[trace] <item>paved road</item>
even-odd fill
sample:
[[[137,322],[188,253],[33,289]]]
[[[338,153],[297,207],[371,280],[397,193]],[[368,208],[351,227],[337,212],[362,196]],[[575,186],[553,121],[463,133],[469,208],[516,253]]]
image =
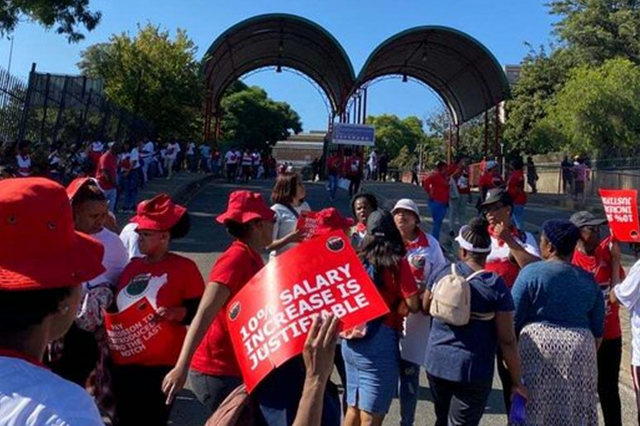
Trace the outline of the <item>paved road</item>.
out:
[[[231,240],[222,227],[216,224],[213,219],[219,213],[225,209],[228,194],[240,186],[219,182],[214,182],[204,187],[188,206],[193,219],[191,232],[188,237],[175,243],[174,250],[182,253],[193,259],[198,265],[205,278],[213,262],[227,246]],[[404,197],[414,197],[418,202],[423,215],[423,224],[426,230],[430,228],[431,220],[426,216],[428,212],[424,195],[419,188],[404,184],[388,183],[365,183],[365,189],[375,192],[382,201],[383,207],[391,208],[396,199]],[[171,424],[181,426],[202,426],[206,419],[206,414],[200,405],[189,391],[185,390],[179,397],[173,411]],[[317,184],[308,184],[307,189],[309,204],[316,210],[332,205],[346,215],[350,210],[347,194],[342,190],[334,203],[330,203],[323,185]],[[494,380],[494,386],[481,425],[506,425],[499,381]],[[558,208],[550,208],[532,205],[525,213],[528,230],[537,231],[544,220],[554,217],[567,217],[571,213]],[[423,373],[421,380],[418,408],[416,415],[416,425],[434,425],[435,418],[426,379]],[[631,389],[623,385],[621,392],[623,411],[623,424],[627,425],[636,423],[635,402]],[[260,192],[269,200],[272,181],[259,181],[242,187]],[[396,399],[393,404],[384,425],[399,425],[399,407]],[[625,365],[622,371],[623,376],[627,374],[628,369]],[[442,234],[449,233],[446,225]]]

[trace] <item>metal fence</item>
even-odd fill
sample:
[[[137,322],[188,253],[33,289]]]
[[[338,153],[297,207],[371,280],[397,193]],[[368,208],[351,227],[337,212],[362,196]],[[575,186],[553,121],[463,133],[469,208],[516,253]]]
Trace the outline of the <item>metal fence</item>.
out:
[[[82,76],[57,75],[37,72],[34,63],[27,82],[12,76],[4,69],[0,68],[0,138],[6,141],[11,141],[27,139],[39,144],[50,144],[54,142],[72,144],[91,139],[106,141],[140,137],[146,135],[152,136],[155,132],[152,124],[109,102],[104,95],[102,81]]]

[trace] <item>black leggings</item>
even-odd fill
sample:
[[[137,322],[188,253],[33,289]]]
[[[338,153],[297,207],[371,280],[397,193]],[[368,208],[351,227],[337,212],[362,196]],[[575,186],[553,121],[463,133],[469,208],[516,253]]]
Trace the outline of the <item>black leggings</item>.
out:
[[[622,352],[622,338],[617,339],[603,340],[597,354],[598,370],[598,393],[603,414],[605,426],[622,426],[621,405],[619,390],[619,375]]]
[[[167,366],[152,367],[136,365],[114,366],[112,372],[112,386],[116,407],[117,420],[113,426],[165,426],[169,419],[171,407],[166,405],[166,398],[162,391],[162,382],[165,376],[172,368]]]

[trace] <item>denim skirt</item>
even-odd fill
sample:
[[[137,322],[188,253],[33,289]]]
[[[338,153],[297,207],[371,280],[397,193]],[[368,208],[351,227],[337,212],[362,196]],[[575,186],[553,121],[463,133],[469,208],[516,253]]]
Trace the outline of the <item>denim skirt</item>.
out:
[[[348,405],[373,414],[384,414],[388,411],[398,386],[400,356],[398,338],[398,331],[382,324],[373,332],[361,339],[343,340],[342,345],[342,353],[344,358],[347,378],[346,391]]]

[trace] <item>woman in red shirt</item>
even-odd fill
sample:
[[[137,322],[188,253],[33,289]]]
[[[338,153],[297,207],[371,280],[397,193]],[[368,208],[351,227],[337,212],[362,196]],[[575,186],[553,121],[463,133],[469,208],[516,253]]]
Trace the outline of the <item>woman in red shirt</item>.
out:
[[[433,225],[432,234],[438,241],[439,239],[441,226],[447,211],[450,198],[450,189],[446,163],[440,160],[436,165],[436,170],[423,181],[423,187],[429,196],[429,205],[432,215],[434,224]]]
[[[165,321],[163,332],[171,333],[171,338],[166,341],[161,357],[151,356],[143,362],[117,364],[113,368],[113,389],[118,419],[115,426],[136,426],[140,425],[159,426],[167,424],[171,406],[166,404],[161,388],[163,378],[171,369],[178,357],[180,348],[186,334],[186,327],[194,316],[204,289],[204,281],[195,263],[191,260],[168,251],[171,241],[186,236],[190,227],[189,215],[184,207],[174,204],[167,194],[160,194],[150,200],[143,201],[139,207],[137,216],[132,219],[138,224],[136,231],[139,235],[139,250],[145,257],[132,259],[123,271],[117,283],[116,303],[119,313],[135,306],[144,298],[152,305],[160,321]]]
[[[419,311],[418,287],[405,257],[406,252],[402,238],[389,212],[377,210],[370,215],[367,222],[367,232],[359,252],[359,256],[367,269],[389,309],[390,313],[367,324],[365,336],[359,338],[346,336],[342,346],[342,353],[346,364],[347,378],[346,392],[348,408],[344,422],[345,426],[354,426],[362,424],[377,426],[381,425],[396,392],[399,378],[399,336],[403,328],[403,318],[410,312]]]
[[[524,209],[527,202],[527,196],[525,190],[525,179],[523,170],[524,166],[522,159],[519,158],[512,163],[514,170],[509,177],[507,184],[507,191],[511,197],[513,202],[513,210],[512,214],[514,223],[518,229],[523,230],[524,228]]]
[[[227,210],[216,218],[217,222],[224,225],[231,236],[235,238],[233,242],[214,264],[200,305],[190,328],[175,366],[164,379],[162,388],[167,396],[167,402],[171,402],[178,391],[185,385],[188,374],[192,389],[200,401],[213,413],[222,402],[242,381],[241,371],[237,363],[225,319],[227,303],[264,265],[260,253],[272,242],[275,216],[260,194],[242,190],[230,194]]]

